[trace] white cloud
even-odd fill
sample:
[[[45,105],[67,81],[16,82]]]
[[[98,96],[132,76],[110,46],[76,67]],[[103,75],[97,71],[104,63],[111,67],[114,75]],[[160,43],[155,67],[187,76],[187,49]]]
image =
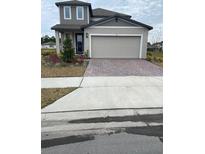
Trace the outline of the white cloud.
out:
[[[155,28],[153,30],[149,31],[149,36],[148,41],[152,43],[158,42],[163,40],[163,25],[161,24],[157,24],[153,26]]]

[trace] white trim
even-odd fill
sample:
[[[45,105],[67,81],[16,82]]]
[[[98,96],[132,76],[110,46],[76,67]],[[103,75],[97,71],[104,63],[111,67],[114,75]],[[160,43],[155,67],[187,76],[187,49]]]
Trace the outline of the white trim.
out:
[[[128,29],[132,28],[136,29],[143,28],[145,27],[141,27],[127,26],[92,26],[88,28],[122,28],[120,29],[126,28],[130,28]]]
[[[92,57],[91,52],[91,38],[92,34],[89,34],[89,57],[91,58]]]
[[[57,53],[60,53],[60,47],[59,36],[59,32],[57,31],[55,31],[56,43],[56,49]]]
[[[139,58],[142,58],[142,52],[143,40],[143,34],[141,35],[140,44],[140,49]]]
[[[65,6],[63,7],[64,11],[64,20],[70,20],[72,17],[71,10],[71,6]],[[70,8],[69,9],[70,18],[66,18],[65,8],[66,10],[66,8]]]
[[[94,34],[89,34],[92,36],[141,36],[144,34],[103,34],[98,33]]]
[[[82,6],[77,6],[76,9],[76,19],[79,20],[84,20],[84,7]],[[78,9],[81,8],[82,8],[82,18],[79,18],[78,15]]]
[[[139,58],[142,58],[142,52],[143,38],[143,34],[89,34],[89,48],[90,58],[92,58],[92,54],[91,47],[92,46],[91,39],[92,36],[122,36],[120,37],[127,36],[140,36],[140,49]]]

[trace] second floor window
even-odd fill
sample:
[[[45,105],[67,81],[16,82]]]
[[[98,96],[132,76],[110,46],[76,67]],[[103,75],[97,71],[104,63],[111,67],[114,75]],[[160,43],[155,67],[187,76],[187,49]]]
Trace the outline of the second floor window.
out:
[[[84,7],[78,6],[76,9],[77,20],[84,20]]]
[[[64,6],[64,19],[71,19],[71,7],[69,6]]]

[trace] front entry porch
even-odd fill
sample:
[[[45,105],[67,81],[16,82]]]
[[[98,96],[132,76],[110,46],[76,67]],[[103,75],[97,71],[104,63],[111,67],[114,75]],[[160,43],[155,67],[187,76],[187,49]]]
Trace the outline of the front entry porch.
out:
[[[73,47],[75,51],[75,54],[83,54],[84,48],[84,35],[82,31],[74,31],[70,32],[66,31],[62,32],[64,31],[55,31],[56,43],[56,49],[57,53],[61,53],[59,52],[63,51],[63,43],[65,39],[66,38],[70,38],[72,42]]]

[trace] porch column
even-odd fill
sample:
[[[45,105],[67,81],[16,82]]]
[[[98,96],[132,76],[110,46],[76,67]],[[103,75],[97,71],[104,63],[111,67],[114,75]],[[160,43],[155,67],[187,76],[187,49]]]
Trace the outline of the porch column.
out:
[[[60,43],[59,38],[59,32],[57,31],[55,31],[56,43],[56,50],[58,55],[60,52],[60,44],[59,41]]]
[[[65,33],[61,33],[61,50],[63,50],[63,43],[65,39]]]
[[[73,47],[76,53],[76,49],[75,42],[76,42],[75,39],[75,33],[73,31],[72,36],[72,41]]]

